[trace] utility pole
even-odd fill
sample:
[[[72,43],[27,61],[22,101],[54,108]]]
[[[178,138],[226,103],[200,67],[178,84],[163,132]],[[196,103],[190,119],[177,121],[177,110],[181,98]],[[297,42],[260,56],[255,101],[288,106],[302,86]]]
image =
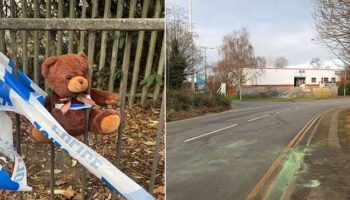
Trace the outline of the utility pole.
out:
[[[189,0],[189,31],[191,35],[191,43],[192,41],[191,49],[193,52],[193,40],[192,23],[192,0]],[[195,77],[195,73],[194,66],[190,66],[191,68],[192,73],[191,76],[191,87],[194,92],[195,92],[195,80],[194,82]]]
[[[204,47],[200,47],[204,49],[204,61],[205,59],[204,68],[204,73],[206,86],[207,88],[207,64],[206,53],[207,49],[215,49],[213,48],[208,47],[202,46]]]

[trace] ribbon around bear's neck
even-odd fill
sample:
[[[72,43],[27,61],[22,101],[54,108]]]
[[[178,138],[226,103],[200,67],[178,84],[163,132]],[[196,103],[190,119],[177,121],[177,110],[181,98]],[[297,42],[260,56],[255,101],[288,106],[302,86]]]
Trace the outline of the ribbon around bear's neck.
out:
[[[96,106],[96,104],[91,98],[89,95],[85,95],[82,94],[78,95],[66,98],[62,98],[61,97],[60,102],[63,102],[64,104],[60,109],[63,115],[66,114],[71,107],[72,103],[72,99],[74,98],[78,101],[82,103],[87,104],[92,106]]]

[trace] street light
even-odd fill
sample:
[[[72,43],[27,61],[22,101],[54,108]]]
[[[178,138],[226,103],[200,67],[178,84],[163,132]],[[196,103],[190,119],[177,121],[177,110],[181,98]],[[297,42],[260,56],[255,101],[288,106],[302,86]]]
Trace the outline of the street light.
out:
[[[201,48],[205,49],[204,50],[204,56],[205,62],[204,67],[205,73],[204,71],[206,86],[207,84],[207,65],[206,54],[206,50],[209,49],[216,49],[211,47],[202,46]]]

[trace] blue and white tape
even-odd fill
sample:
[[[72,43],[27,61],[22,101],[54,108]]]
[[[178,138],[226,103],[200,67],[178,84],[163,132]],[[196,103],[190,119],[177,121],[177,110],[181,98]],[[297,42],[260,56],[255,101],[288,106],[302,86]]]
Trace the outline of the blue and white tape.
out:
[[[4,168],[0,165],[0,189],[4,189],[14,191],[32,191],[32,188],[27,186],[27,177],[26,168],[22,158],[14,151],[13,144],[12,126],[12,122],[10,118],[7,114],[0,110],[0,125],[1,129],[0,134],[0,152],[15,162],[15,165],[11,179]]]
[[[92,173],[103,181],[109,187],[120,194],[128,200],[151,200],[155,199],[148,192],[118,169],[106,159],[94,151],[86,145],[68,134],[62,127],[43,106],[43,98],[46,94],[33,82],[21,72],[19,70],[19,79],[14,78],[12,71],[12,63],[7,57],[0,53],[0,111],[13,111],[24,116],[37,128],[58,147],[62,149],[71,156],[78,161]],[[23,162],[15,155],[14,158],[18,167],[18,173],[22,172],[25,167]],[[24,182],[17,181],[14,174],[11,180],[20,184],[17,190],[24,190],[26,185],[26,174]],[[12,152],[9,148],[0,146],[0,152],[6,155],[17,154]],[[0,179],[0,183],[4,181],[8,180],[6,174],[1,171]],[[0,184],[0,189],[7,189],[4,187]],[[8,122],[11,128],[12,121]],[[4,134],[12,135],[12,132]],[[15,188],[15,185],[10,185]],[[0,115],[0,122],[2,120]],[[8,152],[3,152],[4,150]]]

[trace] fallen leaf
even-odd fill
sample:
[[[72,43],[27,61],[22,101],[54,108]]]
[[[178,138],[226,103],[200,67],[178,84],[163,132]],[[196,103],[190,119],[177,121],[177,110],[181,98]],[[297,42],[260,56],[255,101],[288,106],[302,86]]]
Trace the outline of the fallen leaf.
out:
[[[67,181],[61,180],[57,180],[55,183],[55,185],[59,187],[60,186],[64,185],[66,182]]]
[[[145,141],[147,142],[142,142],[145,144],[149,146],[152,146],[156,144],[156,142],[154,141]]]
[[[61,194],[62,195],[65,191],[66,190],[56,189],[58,190],[54,190],[54,194]],[[50,190],[48,190],[47,193],[50,194]]]
[[[77,160],[73,159],[72,162],[72,167],[75,167],[77,164]]]
[[[65,181],[66,180],[70,180],[74,178],[75,176],[75,174],[73,173],[69,174],[68,174],[64,176]]]
[[[151,126],[155,126],[159,124],[159,121],[155,120],[153,120],[149,119],[150,125]]]
[[[164,186],[160,186],[155,189],[153,191],[154,194],[165,194],[165,191]]]
[[[73,186],[69,186],[65,192],[63,194],[64,196],[70,198],[74,197],[76,192],[72,187]]]
[[[63,172],[63,171],[59,169],[55,169],[54,172],[54,174],[58,174]],[[50,170],[46,170],[43,172],[50,173]]]

